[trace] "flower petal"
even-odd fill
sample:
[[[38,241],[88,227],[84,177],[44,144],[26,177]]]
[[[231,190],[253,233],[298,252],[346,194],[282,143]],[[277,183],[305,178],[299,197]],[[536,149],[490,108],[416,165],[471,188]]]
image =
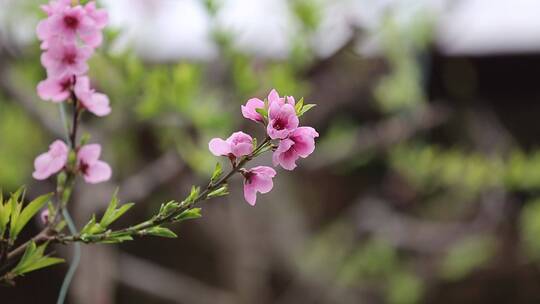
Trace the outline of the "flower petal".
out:
[[[96,161],[88,167],[85,173],[84,178],[87,183],[95,184],[109,180],[112,174],[112,170],[108,164],[102,161]]]
[[[210,152],[216,156],[227,156],[230,152],[231,154],[231,148],[229,143],[224,140],[220,138],[213,138],[209,143],[209,148]]]
[[[80,148],[77,154],[77,158],[79,162],[83,162],[89,165],[90,167],[93,163],[97,162],[100,156],[101,152],[101,146],[98,144],[87,144],[89,145],[85,145]]]

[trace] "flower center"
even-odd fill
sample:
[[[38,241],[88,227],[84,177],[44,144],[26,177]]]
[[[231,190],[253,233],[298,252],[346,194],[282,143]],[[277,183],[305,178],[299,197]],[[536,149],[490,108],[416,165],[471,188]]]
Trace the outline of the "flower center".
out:
[[[76,58],[77,56],[75,52],[66,52],[63,57],[63,63],[70,65],[72,65],[76,63]]]
[[[64,19],[64,23],[67,28],[71,29],[75,29],[78,27],[79,21],[78,19],[72,16],[65,16]]]
[[[273,127],[274,125],[274,129],[279,130],[283,130],[285,127],[286,123],[281,119],[278,119],[274,122]]]
[[[81,161],[80,166],[79,164],[79,169],[83,175],[86,175],[89,167],[90,166],[86,163]]]
[[[256,174],[252,173],[254,172],[248,171],[244,173],[243,174],[243,175],[245,179],[245,183],[247,184],[251,184],[252,180],[252,177]]]
[[[68,91],[71,86],[71,77],[69,77],[67,78],[60,83],[60,85],[62,89],[62,91]]]

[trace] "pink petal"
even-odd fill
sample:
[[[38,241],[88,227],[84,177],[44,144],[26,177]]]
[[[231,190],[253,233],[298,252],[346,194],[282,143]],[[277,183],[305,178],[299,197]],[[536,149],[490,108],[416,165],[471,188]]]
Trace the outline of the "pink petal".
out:
[[[267,175],[255,175],[257,176],[253,177],[252,182],[253,186],[256,187],[256,190],[263,194],[266,193],[270,192],[273,187],[273,182],[271,177]]]
[[[246,182],[244,184],[244,197],[247,202],[252,206],[254,206],[256,203],[256,191],[253,185]]]
[[[242,143],[232,146],[232,154],[236,156],[237,157],[248,155],[252,152],[253,148],[253,144],[251,143]]]
[[[251,169],[249,170],[251,171],[258,174],[263,174],[271,177],[275,177],[276,173],[277,174],[275,170],[273,168],[266,166],[258,166]]]
[[[66,100],[69,96],[69,90],[63,90],[60,82],[63,80],[61,80],[48,78],[40,82],[37,87],[37,92],[40,97],[44,100],[50,100],[54,102],[60,102]]]
[[[90,81],[88,77],[86,76],[78,76],[76,79],[74,87],[75,94],[76,94],[78,98],[87,98],[92,92],[90,88]]]
[[[227,156],[230,152],[231,154],[231,148],[229,143],[224,140],[220,138],[213,138],[209,143],[209,148],[210,152],[216,156]]]
[[[86,34],[82,34],[80,35],[82,40],[89,46],[95,48],[99,47],[102,43],[103,39],[103,36],[101,32],[100,31],[96,31],[96,32]]]
[[[286,101],[287,99],[287,103],[293,106],[295,106],[295,98],[292,96],[287,96]]]
[[[275,89],[272,89],[268,96],[268,100],[270,104],[274,103],[278,104],[282,101],[281,100],[278,93]]]
[[[250,154],[253,149],[253,140],[251,136],[243,132],[239,131],[232,134],[226,141],[229,145],[232,154],[238,157]]]
[[[297,161],[299,157],[298,155],[294,149],[291,149],[279,155],[279,162],[282,168],[286,169],[287,170],[292,170],[296,168],[297,167],[296,163],[296,159]]]
[[[91,97],[90,103],[84,104],[87,109],[94,114],[101,117],[110,114],[111,110],[108,97],[104,94],[100,93],[94,93]]]
[[[101,146],[98,144],[87,144],[89,145],[85,145],[80,148],[77,154],[77,158],[79,162],[83,162],[89,165],[90,166],[96,162],[97,162],[101,153]]]
[[[85,173],[84,178],[87,183],[94,184],[102,182],[109,180],[112,174],[112,170],[108,164],[102,161],[97,161],[90,165],[89,165]]]
[[[50,168],[50,165],[52,161],[52,157],[47,153],[42,153],[44,154],[41,154],[37,157],[36,158],[34,162],[34,167],[35,169],[32,175],[34,179],[38,180],[42,180],[46,179],[52,175],[53,174],[54,174]]]
[[[315,143],[314,138],[320,136],[313,128],[309,127],[301,127],[293,131],[290,136],[295,143],[294,148],[299,155],[304,158],[310,155],[314,151],[315,147]]]
[[[256,109],[261,108],[261,109],[265,107],[265,105],[263,101],[257,98],[253,98],[248,100],[245,106],[243,104],[241,107],[242,114],[245,118],[258,122],[262,122],[263,118],[260,114],[256,112]]]
[[[35,159],[34,164],[35,170],[32,175],[35,179],[39,180],[43,180],[60,171],[61,171],[67,162],[68,152],[68,148],[63,141],[57,140],[49,146],[49,151],[40,155]]]

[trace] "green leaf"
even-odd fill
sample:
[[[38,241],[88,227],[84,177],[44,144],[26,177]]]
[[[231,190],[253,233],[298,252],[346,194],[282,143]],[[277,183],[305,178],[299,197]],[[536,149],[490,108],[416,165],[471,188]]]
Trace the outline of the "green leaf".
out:
[[[111,221],[114,215],[118,202],[117,196],[118,190],[119,189],[116,189],[106,210],[101,219],[100,223],[103,227],[107,227]]]
[[[24,268],[22,273],[26,273],[57,264],[65,262],[63,261],[65,260],[61,258],[51,257],[46,256],[34,262],[26,268]]]
[[[253,148],[254,151],[257,147],[257,138],[253,138],[252,144]]]
[[[90,220],[83,228],[80,233],[82,235],[86,234],[91,235],[105,231],[105,228],[104,228],[99,224],[96,222],[96,218],[93,214]]]
[[[2,238],[3,237],[10,219],[11,211],[11,206],[13,206],[9,203],[9,199],[4,205],[3,201],[3,197],[2,199],[1,194],[0,192],[0,238]]]
[[[15,231],[17,222],[22,208],[22,202],[21,195],[25,189],[22,187],[12,194],[9,200],[8,204],[10,204],[11,213],[10,226],[10,237],[13,241],[14,240],[13,235],[13,231]]]
[[[35,242],[32,241],[26,248],[26,249],[20,261],[19,262],[12,271],[14,273],[19,273],[19,269],[23,268],[24,266],[30,262],[31,258],[36,250],[36,246]]]
[[[118,189],[116,189],[107,208],[104,213],[99,224],[103,229],[107,229],[107,227],[118,219],[125,213],[135,204],[129,203],[123,205],[117,209],[116,206],[118,206]]]
[[[64,261],[63,259],[50,257],[44,255],[44,252],[48,243],[38,246],[32,241],[27,247],[23,256],[19,262],[11,272],[17,275],[21,275],[33,271],[56,264],[60,263]]]
[[[146,230],[145,229],[145,233],[156,236],[168,238],[177,238],[177,236],[174,232],[167,228],[157,226]]]
[[[211,192],[206,196],[209,198],[218,197],[222,196],[227,195],[229,194],[228,190],[228,186],[229,185],[225,184],[224,185],[217,189]]]
[[[257,108],[254,110],[266,119],[267,117],[268,119],[268,110],[267,110],[263,108]]]
[[[307,104],[305,105],[304,105],[302,109],[298,114],[299,117],[303,115],[317,105],[315,104]]]
[[[135,204],[132,203],[128,203],[123,205],[119,208],[118,209],[116,208],[118,204],[117,193],[119,191],[115,191],[112,198],[110,203],[102,218],[100,222],[100,226],[105,229],[111,224],[119,218],[126,212]]]
[[[11,238],[14,239],[16,238],[28,222],[48,201],[49,203],[52,193],[42,195],[38,197],[27,205],[20,214],[15,224],[14,229],[10,231]]]
[[[175,221],[184,221],[186,220],[199,218],[202,216],[201,213],[201,208],[194,208],[183,211],[180,215],[179,215],[174,218]]]
[[[223,172],[222,169],[221,163],[217,162],[214,171],[211,178],[211,183],[213,183],[217,182],[222,175]]]
[[[190,194],[186,200],[187,203],[191,203],[195,201],[195,200],[198,196],[200,192],[200,187],[192,186]]]
[[[302,97],[295,105],[295,111],[298,116],[299,114],[302,110],[304,104],[304,100]]]
[[[159,213],[162,214],[168,214],[173,211],[179,208],[180,206],[181,205],[177,202],[173,200],[171,201],[170,201],[161,205]]]

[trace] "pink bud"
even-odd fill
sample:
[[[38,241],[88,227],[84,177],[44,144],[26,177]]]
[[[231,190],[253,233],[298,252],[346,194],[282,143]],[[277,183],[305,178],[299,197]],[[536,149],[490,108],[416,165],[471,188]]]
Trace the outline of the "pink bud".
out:
[[[243,132],[239,131],[234,133],[228,138],[224,140],[220,138],[216,138],[212,139],[209,143],[209,149],[214,155],[219,156],[230,156],[239,157],[243,156],[248,155],[252,152],[253,148],[253,140],[251,136]]]

